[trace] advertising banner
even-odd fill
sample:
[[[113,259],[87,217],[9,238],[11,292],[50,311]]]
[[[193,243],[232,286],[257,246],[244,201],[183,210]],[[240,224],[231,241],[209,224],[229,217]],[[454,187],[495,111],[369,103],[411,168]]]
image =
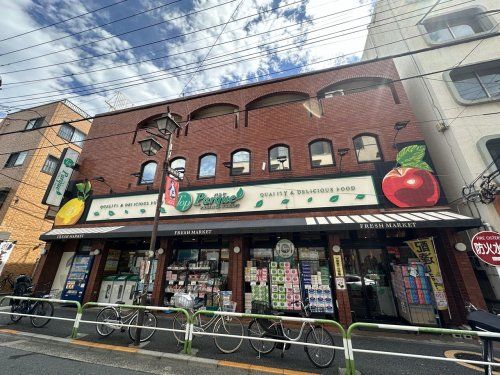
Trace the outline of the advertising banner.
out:
[[[0,242],[0,274],[1,276],[4,267],[8,260],[13,249],[15,245],[14,243],[7,241],[3,241],[5,242]]]
[[[56,171],[52,177],[42,202],[44,204],[56,206],[60,205],[63,197],[72,175],[73,169],[76,164],[80,154],[76,151],[67,147],[61,155]]]
[[[430,277],[438,311],[439,310],[447,310],[448,308],[444,285],[434,244],[433,237],[428,238],[405,241],[418,258],[420,262],[426,266],[427,270],[426,270]]]
[[[177,198],[179,193],[179,181],[171,176],[167,176],[166,181],[164,199],[165,204],[175,207],[175,206],[177,202]]]
[[[484,262],[490,265],[495,266],[500,266],[500,234],[496,232],[492,231],[482,231],[476,234],[475,234],[471,241],[473,251],[476,256]]]

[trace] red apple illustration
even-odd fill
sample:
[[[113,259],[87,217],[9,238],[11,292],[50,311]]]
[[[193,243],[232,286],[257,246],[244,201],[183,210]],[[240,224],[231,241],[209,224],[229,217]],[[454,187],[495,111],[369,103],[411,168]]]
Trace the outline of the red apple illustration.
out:
[[[425,145],[412,145],[402,149],[398,154],[397,161],[400,166],[393,169],[386,174],[382,182],[382,190],[387,199],[395,205],[401,208],[416,207],[427,207],[434,206],[439,199],[440,191],[438,181],[432,173],[432,170],[426,162],[422,160],[425,155]]]

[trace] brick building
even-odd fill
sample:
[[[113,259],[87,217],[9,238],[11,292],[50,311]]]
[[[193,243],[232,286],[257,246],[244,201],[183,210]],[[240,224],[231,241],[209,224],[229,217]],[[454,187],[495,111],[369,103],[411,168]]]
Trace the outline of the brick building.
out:
[[[167,303],[174,292],[184,290],[208,297],[220,287],[230,291],[239,311],[248,310],[255,299],[295,314],[295,301],[308,298],[315,313],[336,317],[346,325],[353,319],[406,320],[416,323],[434,324],[434,308],[439,308],[442,322],[456,324],[464,320],[464,300],[485,306],[466,254],[455,250],[456,232],[480,224],[478,220],[451,212],[436,178],[430,173],[433,165],[393,63],[387,60],[319,71],[105,114],[96,118],[80,159],[78,171],[73,175],[76,182],[93,175],[96,180],[78,223],[56,227],[40,238],[50,242],[50,249],[42,256],[36,277],[41,283],[68,276],[63,298],[106,301],[130,298],[127,280],[113,279],[116,274],[138,274],[128,280],[139,280],[144,274],[143,258],[149,246],[155,198],[160,182],[159,168],[166,149],[151,157],[144,156],[137,142],[156,133],[153,120],[168,110],[182,127],[174,136],[170,164],[183,174],[176,206],[163,206],[156,253],[152,266],[151,298],[154,304]],[[432,259],[434,245],[438,256],[427,271],[418,262],[418,248]],[[72,266],[65,261],[76,253]],[[436,283],[432,289],[425,272]],[[427,238],[429,242],[410,242]]]
[[[70,146],[80,152],[82,143],[92,124],[88,121],[73,122],[89,116],[69,101],[61,101],[12,113],[0,123],[0,243],[2,247],[0,270],[2,277],[10,273],[16,276],[23,273],[29,275],[33,273],[38,259],[45,246],[44,242],[39,239],[40,235],[50,229],[53,223],[53,216],[47,215],[49,207],[41,202],[63,149]],[[49,125],[62,123],[67,121],[73,124],[49,127]],[[64,144],[71,141],[76,142],[69,145]],[[10,133],[26,130],[22,133]]]

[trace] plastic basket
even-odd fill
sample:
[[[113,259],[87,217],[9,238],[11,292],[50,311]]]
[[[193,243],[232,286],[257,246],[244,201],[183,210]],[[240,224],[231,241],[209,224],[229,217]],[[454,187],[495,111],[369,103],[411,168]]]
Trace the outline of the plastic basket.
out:
[[[222,306],[222,311],[227,312],[235,312],[236,310],[237,303],[236,302],[228,301],[229,302],[225,302]]]

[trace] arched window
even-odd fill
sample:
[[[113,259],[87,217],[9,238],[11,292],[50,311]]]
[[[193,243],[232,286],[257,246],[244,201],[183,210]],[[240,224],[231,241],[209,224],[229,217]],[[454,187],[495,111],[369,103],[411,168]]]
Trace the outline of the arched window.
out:
[[[216,166],[217,156],[214,154],[206,154],[200,157],[198,173],[198,178],[206,178],[215,177],[216,171]]]
[[[378,77],[358,77],[334,83],[319,91],[317,95],[318,98],[330,98],[336,96],[342,96],[387,87],[390,89],[395,103],[399,105],[400,100],[393,82],[389,79]]]
[[[180,157],[173,159],[170,163],[170,168],[178,171],[181,178],[184,176],[185,170],[186,159],[181,157]]]
[[[194,111],[190,114],[190,120],[200,120],[206,118],[220,116],[235,113],[237,113],[239,109],[236,105],[224,103],[220,104],[212,104],[198,109]]]
[[[250,152],[246,150],[237,150],[232,154],[231,161],[231,175],[241,175],[250,173]]]
[[[358,163],[365,162],[379,161],[382,160],[382,156],[378,142],[377,137],[369,134],[362,134],[353,138],[354,146]]]
[[[148,161],[142,165],[140,177],[139,182],[139,184],[152,184],[154,181],[157,167],[157,163],[153,161]]]
[[[486,142],[486,147],[491,157],[495,164],[497,169],[500,168],[500,138],[494,138],[487,141]],[[495,168],[491,168],[492,171]]]
[[[289,147],[285,145],[276,145],[269,149],[269,171],[290,170],[290,160]]]
[[[332,166],[336,164],[335,163],[333,153],[333,147],[331,141],[327,140],[317,140],[310,143],[309,147],[311,162],[311,166],[314,167]]]

